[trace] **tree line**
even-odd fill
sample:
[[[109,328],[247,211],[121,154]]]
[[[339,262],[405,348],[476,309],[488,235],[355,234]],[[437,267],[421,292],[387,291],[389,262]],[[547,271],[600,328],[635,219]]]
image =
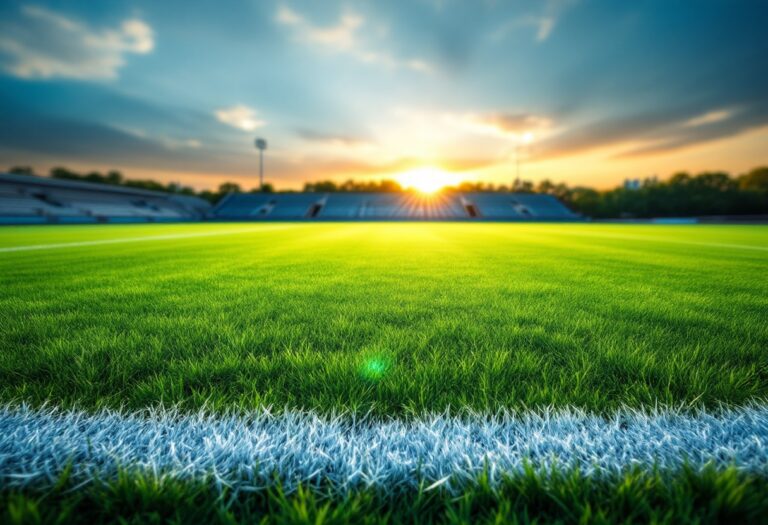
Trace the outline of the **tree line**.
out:
[[[443,191],[466,192],[478,191],[536,193],[553,195],[574,211],[593,218],[633,218],[768,214],[768,167],[758,167],[736,177],[726,172],[676,173],[664,182],[653,177],[609,190],[600,190],[583,186],[571,186],[546,180],[536,183],[518,180],[510,186],[479,182],[465,182]],[[153,180],[127,179],[118,171],[79,173],[57,166],[48,173],[51,178],[100,183],[185,195],[197,196],[214,203],[229,193],[240,193],[245,191],[239,184],[232,182],[221,183],[217,190],[196,191],[191,187],[173,183],[164,184]],[[339,183],[330,180],[305,183],[304,191],[323,193],[342,192],[399,192],[406,191],[397,181],[384,179],[377,181],[361,181],[349,180]],[[15,167],[10,169],[9,173],[35,175],[30,167]],[[253,189],[251,193],[276,191],[271,184],[265,184],[263,190]]]
[[[704,172],[696,174],[681,172],[675,174],[665,181],[661,181],[654,177],[609,190],[601,191],[586,187],[570,187],[564,184],[555,184],[548,180],[541,181],[533,188],[533,192],[554,195],[573,210],[589,217],[600,218],[637,218],[768,214],[768,167],[758,167],[736,177],[724,172]]]
[[[172,182],[166,184],[150,179],[126,179],[121,172],[114,170],[103,173],[95,171],[84,173],[79,173],[63,167],[53,167],[47,175],[51,178],[105,184],[183,195],[200,197],[214,204],[227,194],[244,192],[238,183],[226,182],[219,185],[218,189],[197,191],[191,187]],[[25,166],[16,166],[9,169],[9,173],[25,175],[37,175],[31,167]],[[264,192],[271,192],[275,189],[269,184],[265,184]],[[261,190],[251,190],[252,194]]]
[[[600,190],[583,186],[571,186],[546,179],[536,183],[517,179],[511,186],[480,182],[464,182],[454,187],[448,187],[443,191],[474,192],[504,192],[535,193],[553,195],[574,211],[589,217],[600,218],[633,218],[768,214],[768,167],[758,167],[744,174],[733,176],[725,172],[704,172],[697,174],[678,172],[663,182],[654,177],[608,190]],[[338,184],[330,180],[305,184],[304,191],[331,192],[372,191],[392,192],[405,191],[396,181],[358,182],[351,180]]]

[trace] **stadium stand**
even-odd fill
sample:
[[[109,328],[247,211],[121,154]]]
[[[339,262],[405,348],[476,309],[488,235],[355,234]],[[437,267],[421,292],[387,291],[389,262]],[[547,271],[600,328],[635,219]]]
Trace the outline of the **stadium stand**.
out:
[[[396,193],[243,193],[228,194],[213,210],[207,202],[199,198],[125,187],[24,175],[0,174],[0,224],[86,223],[107,222],[111,223],[213,220],[488,220],[507,221],[576,220],[580,218],[552,196],[539,194],[475,192],[447,192],[428,195],[410,192]]]
[[[572,212],[554,197],[547,195],[512,193],[440,193],[432,195],[413,193],[307,193],[233,194],[226,197],[211,211],[214,219],[243,220],[261,219],[266,220],[455,220],[471,219],[476,220],[523,221],[528,220],[577,220],[581,217]]]
[[[468,205],[474,206],[479,216],[483,218],[502,220],[546,219],[550,220],[563,219],[574,219],[578,217],[553,196],[540,194],[510,193],[479,193],[463,193],[463,197]]]
[[[178,195],[124,187],[25,175],[0,174],[0,224],[86,223],[97,222],[152,222],[201,220],[208,216],[210,205],[205,201],[196,197]]]

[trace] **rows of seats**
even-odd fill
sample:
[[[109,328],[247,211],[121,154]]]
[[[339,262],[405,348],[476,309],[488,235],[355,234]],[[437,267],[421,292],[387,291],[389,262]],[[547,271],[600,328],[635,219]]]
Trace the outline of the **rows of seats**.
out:
[[[274,219],[291,219],[307,217],[311,217],[320,207],[317,194],[309,193],[288,193],[272,199],[271,210],[268,216]]]
[[[315,219],[326,220],[436,220],[468,219],[509,220],[570,220],[578,217],[554,197],[547,195],[508,193],[440,193],[429,195],[409,192],[403,193],[362,193],[273,193],[230,194],[212,212],[213,218],[247,220],[258,219],[293,220]]]
[[[359,211],[359,217],[366,219],[396,219],[400,220],[411,219],[454,219],[463,218],[467,215],[460,202],[446,194],[424,195],[412,193],[404,194],[366,194]]]
[[[51,179],[26,175],[0,174],[0,223],[13,224],[56,222],[73,223],[102,222],[134,222],[196,220],[204,218],[210,207],[208,203],[194,197],[171,195],[138,189],[118,187],[75,181]]]
[[[458,220],[466,219],[489,220],[568,220],[578,218],[553,196],[536,194],[476,192],[472,193],[445,192],[430,195],[412,192],[391,193],[240,193],[227,195],[212,211],[206,202],[194,197],[166,194],[137,189],[22,175],[0,174],[0,223],[89,222],[134,222],[214,219],[225,220]]]
[[[506,193],[498,192],[494,193],[479,192],[464,194],[464,198],[475,206],[480,217],[491,219],[569,219],[576,218],[575,214],[554,197],[550,195],[515,193]]]
[[[226,196],[219,204],[214,211],[214,215],[219,218],[228,218],[235,219],[254,218],[266,216],[273,207],[270,203],[273,198],[271,194],[259,193],[252,193],[244,194],[239,193]]]

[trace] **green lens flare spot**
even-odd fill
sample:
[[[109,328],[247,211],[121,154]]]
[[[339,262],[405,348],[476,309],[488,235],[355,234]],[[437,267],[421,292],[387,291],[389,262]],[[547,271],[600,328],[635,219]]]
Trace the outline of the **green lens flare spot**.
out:
[[[364,361],[361,367],[361,375],[365,378],[371,380],[377,380],[382,378],[386,373],[390,367],[388,360],[378,357],[374,358],[370,358]]]

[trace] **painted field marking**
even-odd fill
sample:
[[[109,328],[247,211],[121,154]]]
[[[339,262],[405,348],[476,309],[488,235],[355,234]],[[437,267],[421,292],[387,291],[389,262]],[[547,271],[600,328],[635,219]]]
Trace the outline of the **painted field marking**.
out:
[[[710,466],[720,469],[731,467],[764,475],[768,472],[768,407],[756,404],[740,408],[690,412],[675,409],[621,410],[605,417],[573,409],[454,416],[433,413],[412,419],[375,420],[338,415],[330,417],[311,412],[255,413],[239,415],[204,412],[185,414],[172,410],[152,409],[131,413],[104,410],[94,413],[10,405],[0,406],[0,485],[11,487],[55,485],[65,469],[76,483],[115,479],[122,468],[139,468],[144,472],[188,480],[216,479],[216,484],[236,490],[254,490],[275,484],[277,475],[288,491],[296,488],[296,483],[327,484],[342,492],[355,487],[375,486],[385,490],[418,490],[418,486],[439,484],[450,491],[461,489],[485,472],[493,486],[501,482],[504,475],[522,473],[528,465],[544,475],[555,466],[566,472],[574,468],[587,476],[608,476],[635,468],[675,471],[685,467],[700,469]]]
[[[288,225],[276,226],[234,230],[220,230],[209,232],[202,232],[182,234],[172,234],[99,240],[89,241],[80,241],[65,243],[60,243],[6,247],[0,248],[0,253],[4,253],[30,251],[94,246],[125,243],[151,241],[174,240],[192,238],[251,233],[280,230],[292,227]]]
[[[571,231],[564,230],[550,233],[550,235],[559,236],[601,237],[606,238],[670,243],[671,244],[680,244],[719,248],[738,249],[764,251],[768,251],[768,246],[763,246],[747,245],[731,243],[724,243],[701,241],[693,241],[677,239],[673,239],[649,235],[626,234],[606,232],[597,232]]]

